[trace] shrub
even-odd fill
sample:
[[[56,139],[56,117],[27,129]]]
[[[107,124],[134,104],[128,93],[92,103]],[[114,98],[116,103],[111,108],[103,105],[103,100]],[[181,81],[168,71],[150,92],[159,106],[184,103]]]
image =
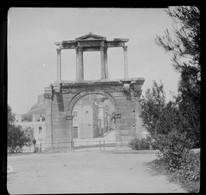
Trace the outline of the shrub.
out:
[[[186,190],[191,193],[198,193],[200,189],[200,153],[189,152],[182,158],[182,162],[179,169],[175,171],[172,175],[171,179],[174,181],[179,181]]]
[[[158,158],[155,163],[160,165],[164,167],[168,173],[172,173],[172,179],[176,181],[178,181],[183,184],[184,187],[190,192],[197,192],[199,191],[200,179],[200,152],[196,153],[192,151],[191,152],[192,145],[193,147],[193,142],[188,138],[186,133],[180,133],[174,130],[167,135],[159,135],[155,136],[155,140],[154,145],[159,149]]]
[[[10,152],[13,153],[16,151],[20,152],[22,147],[25,145],[26,145],[31,141],[29,137],[26,136],[24,132],[20,126],[8,125],[7,143],[9,148],[10,148]]]
[[[129,142],[129,147],[130,147],[134,150],[145,150],[150,149],[150,147],[151,145],[149,140],[145,138],[140,139],[136,138],[134,139]]]
[[[178,182],[190,193],[198,193],[200,189],[200,153],[189,152],[184,156],[183,156],[181,165],[180,165],[179,169],[172,173],[169,172],[171,171],[165,168],[165,164],[162,158],[158,159],[156,159],[149,165],[153,166],[151,168],[155,170],[155,172],[159,173],[160,174],[169,174],[170,181],[173,181]]]
[[[180,133],[176,131],[172,131],[167,135],[159,135],[155,136],[155,146],[159,149],[158,158],[163,160],[165,168],[170,172],[173,172],[180,169],[181,164],[184,158],[184,156],[188,154],[190,149],[191,149],[193,144],[191,140],[186,138],[186,133]]]
[[[149,135],[146,137],[148,144],[149,142],[150,148],[155,150],[158,149],[158,148],[155,143],[155,139],[151,136]]]
[[[164,87],[162,83],[159,84],[155,81],[153,81],[153,85],[151,89],[147,89],[145,93],[145,96],[142,97],[140,102],[141,106],[141,115],[142,121],[144,126],[147,130],[152,136],[156,134],[155,127],[160,115],[161,115],[162,111],[165,106],[165,96]]]
[[[200,154],[199,152],[197,153],[191,152],[187,154],[183,157],[183,160],[181,164],[180,169],[178,172],[178,174],[182,183],[185,183],[196,182],[200,180]]]

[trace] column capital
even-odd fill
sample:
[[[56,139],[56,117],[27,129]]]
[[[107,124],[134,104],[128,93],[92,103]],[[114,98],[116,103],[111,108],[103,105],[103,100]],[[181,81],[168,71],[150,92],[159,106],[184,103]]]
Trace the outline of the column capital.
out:
[[[82,52],[83,52],[83,47],[82,46],[78,46],[74,48],[77,50],[75,51]]]
[[[56,47],[57,53],[61,53],[62,48],[57,48]]]
[[[128,46],[124,45],[125,46],[122,46],[125,52],[126,51],[127,51]]]
[[[104,46],[100,46],[100,51],[104,51],[105,47]]]

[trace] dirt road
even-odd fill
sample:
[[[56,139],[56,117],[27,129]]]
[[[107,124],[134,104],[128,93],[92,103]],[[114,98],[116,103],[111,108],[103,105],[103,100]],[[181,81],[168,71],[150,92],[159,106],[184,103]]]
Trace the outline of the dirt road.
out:
[[[11,165],[15,172],[8,174],[7,189],[10,194],[19,194],[68,193],[146,193],[166,193],[185,192],[181,187],[168,181],[165,175],[152,175],[147,163],[156,158],[155,154],[148,154],[150,153],[142,154],[126,153],[122,152],[120,153],[112,151],[103,152],[97,151],[75,151],[75,152],[48,154],[31,154],[8,157],[8,164]]]

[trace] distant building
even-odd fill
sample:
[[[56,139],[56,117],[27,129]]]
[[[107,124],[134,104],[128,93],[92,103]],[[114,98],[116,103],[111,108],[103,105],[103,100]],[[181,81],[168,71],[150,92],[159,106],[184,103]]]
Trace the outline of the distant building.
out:
[[[106,100],[106,101],[96,95],[93,95],[82,98],[81,100],[77,101],[79,102],[75,105],[73,112],[74,118],[73,117],[73,122],[74,138],[82,139],[87,138],[92,138],[97,137],[102,135],[113,128],[114,128],[114,125],[112,119],[112,115],[114,111],[115,110],[110,107],[113,107],[110,102]]]
[[[100,134],[98,127],[98,107],[93,100],[89,99],[84,100],[86,99],[79,101],[74,108],[73,113],[74,117],[73,120],[74,138],[78,138],[80,139],[87,138],[91,138],[99,136]]]
[[[27,133],[33,134],[32,135],[32,137],[36,139],[36,144],[38,145],[45,142],[46,136],[46,132],[45,119],[45,115],[41,114],[25,115],[16,114],[15,116],[16,122],[15,120],[15,125],[20,126],[21,126],[23,130]],[[31,116],[33,117],[30,117]]]
[[[114,129],[114,121],[112,119],[113,114],[115,110],[114,109],[110,102],[107,100],[103,101],[99,101],[98,104],[98,111],[99,109],[98,115],[99,121],[98,125],[99,127],[102,131],[102,133],[106,133],[108,131],[112,129]]]

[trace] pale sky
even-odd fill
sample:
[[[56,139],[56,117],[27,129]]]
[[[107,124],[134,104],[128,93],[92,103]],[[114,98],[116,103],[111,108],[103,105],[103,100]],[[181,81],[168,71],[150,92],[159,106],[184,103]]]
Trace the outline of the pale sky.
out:
[[[171,98],[169,91],[177,92],[177,86],[179,75],[174,69],[169,55],[160,47],[155,44],[155,39],[156,35],[164,35],[165,28],[172,29],[173,24],[172,19],[165,13],[165,9],[149,8],[145,9],[129,8],[10,8],[8,15],[8,103],[11,107],[14,113],[22,114],[27,112],[37,101],[37,96],[44,93],[44,88],[55,81],[57,77],[56,68],[57,56],[55,42],[66,40],[73,40],[90,32],[105,37],[109,40],[115,38],[128,38],[128,73],[130,78],[136,78],[141,77],[145,79],[143,87],[143,95],[147,88],[152,88],[153,80],[162,81],[167,95],[167,99]],[[124,77],[123,66],[124,61],[122,48],[108,48],[108,58],[109,76],[110,80]],[[100,52],[84,52],[84,62],[85,80],[100,79]],[[76,57],[75,50],[62,50],[62,80],[76,80]]]

